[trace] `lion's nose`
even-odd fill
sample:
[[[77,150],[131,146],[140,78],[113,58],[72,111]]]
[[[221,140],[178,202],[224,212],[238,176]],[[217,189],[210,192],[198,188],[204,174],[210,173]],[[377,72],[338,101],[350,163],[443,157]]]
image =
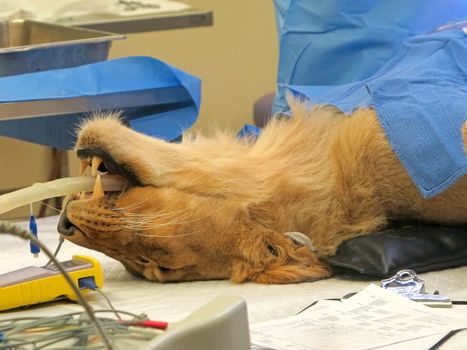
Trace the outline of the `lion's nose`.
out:
[[[70,236],[74,234],[75,228],[75,227],[72,223],[67,217],[66,208],[65,208],[62,213],[57,227],[58,232],[66,236]]]

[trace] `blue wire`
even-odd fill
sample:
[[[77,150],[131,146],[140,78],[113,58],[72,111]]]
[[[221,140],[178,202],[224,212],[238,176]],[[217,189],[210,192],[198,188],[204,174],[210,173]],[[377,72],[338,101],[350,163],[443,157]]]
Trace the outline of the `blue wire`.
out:
[[[36,223],[32,208],[32,204],[30,205],[31,211],[29,225],[29,229],[33,235],[37,238],[38,236],[37,224]],[[40,247],[31,241],[30,244],[30,250],[32,254],[36,257],[39,252],[40,254]]]
[[[78,280],[78,284],[80,288],[86,288],[94,291],[99,288],[96,285],[94,277],[86,277]]]

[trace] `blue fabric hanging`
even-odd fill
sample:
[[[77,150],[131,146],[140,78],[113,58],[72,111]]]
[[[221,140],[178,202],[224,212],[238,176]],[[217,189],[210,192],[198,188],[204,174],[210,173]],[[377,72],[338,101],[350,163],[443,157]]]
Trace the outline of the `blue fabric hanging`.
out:
[[[170,141],[179,138],[183,131],[191,126],[197,118],[200,106],[201,83],[199,79],[161,61],[150,57],[129,57],[70,68],[46,71],[0,78],[0,103],[77,98],[85,96],[103,96],[125,94],[126,98],[133,93],[144,92],[151,94],[151,105],[128,107],[123,100],[112,107],[112,110],[119,110],[132,128],[143,133]],[[0,120],[0,135],[64,149],[73,147],[75,140],[74,129],[81,119],[88,117],[85,113],[74,113],[65,115],[43,116],[31,118]]]
[[[426,33],[447,22],[467,17],[467,0],[360,0],[356,1],[342,0],[274,0],[279,41],[279,61],[276,99],[273,107],[274,112],[285,112],[288,108],[285,98],[285,90],[288,85],[315,85],[320,86],[339,85],[361,80],[370,77],[398,52],[401,45],[405,40],[415,35]]]
[[[406,41],[396,56],[371,77],[358,82],[337,86],[290,86],[291,90],[306,97],[314,104],[332,104],[348,114],[358,107],[371,107],[375,109],[389,141],[414,182],[423,196],[430,197],[440,193],[451,185],[462,176],[467,174],[467,157],[464,152],[461,131],[461,127],[467,119],[467,21],[450,25],[432,33],[413,37]]]

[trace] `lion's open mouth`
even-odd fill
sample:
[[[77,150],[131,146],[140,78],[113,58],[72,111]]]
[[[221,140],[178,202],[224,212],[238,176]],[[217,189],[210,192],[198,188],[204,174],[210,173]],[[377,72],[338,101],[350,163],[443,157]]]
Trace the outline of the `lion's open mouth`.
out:
[[[141,183],[132,169],[124,164],[120,164],[113,159],[108,153],[100,149],[78,149],[77,154],[80,159],[80,175],[85,176],[90,175],[96,178],[93,190],[90,192],[82,192],[73,194],[64,199],[63,210],[58,226],[58,231],[65,236],[72,236],[75,232],[76,226],[69,219],[67,213],[67,206],[70,201],[81,200],[104,200],[104,196],[107,203],[111,203],[125,192],[136,186],[141,186]],[[101,176],[118,175],[125,179],[125,183],[123,189],[119,191],[104,191]]]
[[[74,200],[78,199],[82,200],[87,199],[97,199],[106,196],[110,197],[115,194],[115,192],[109,191],[104,191],[104,188],[102,184],[101,176],[114,175],[122,176],[126,180],[123,190],[117,193],[120,193],[140,184],[139,180],[133,171],[128,166],[117,163],[107,152],[99,149],[78,149],[77,154],[80,159],[80,175],[83,176],[90,175],[96,178],[95,184],[92,192],[83,192],[72,195],[69,199]]]
[[[99,173],[111,175],[120,175],[126,178],[134,186],[141,186],[142,184],[140,180],[132,168],[125,164],[119,164],[107,151],[97,148],[85,148],[77,150],[77,155],[80,159],[80,173],[84,174],[89,167],[91,168],[91,175],[95,176]]]

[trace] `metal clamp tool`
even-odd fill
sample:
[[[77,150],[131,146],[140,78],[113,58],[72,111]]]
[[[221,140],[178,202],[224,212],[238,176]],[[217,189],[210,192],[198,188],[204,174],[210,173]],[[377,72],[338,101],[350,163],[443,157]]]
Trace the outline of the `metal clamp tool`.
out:
[[[436,291],[432,294],[425,292],[425,282],[417,277],[416,273],[412,270],[400,270],[393,276],[381,281],[381,287],[408,298],[413,301],[420,302],[427,306],[436,307],[448,308],[452,307],[452,303],[449,297],[443,296]]]

